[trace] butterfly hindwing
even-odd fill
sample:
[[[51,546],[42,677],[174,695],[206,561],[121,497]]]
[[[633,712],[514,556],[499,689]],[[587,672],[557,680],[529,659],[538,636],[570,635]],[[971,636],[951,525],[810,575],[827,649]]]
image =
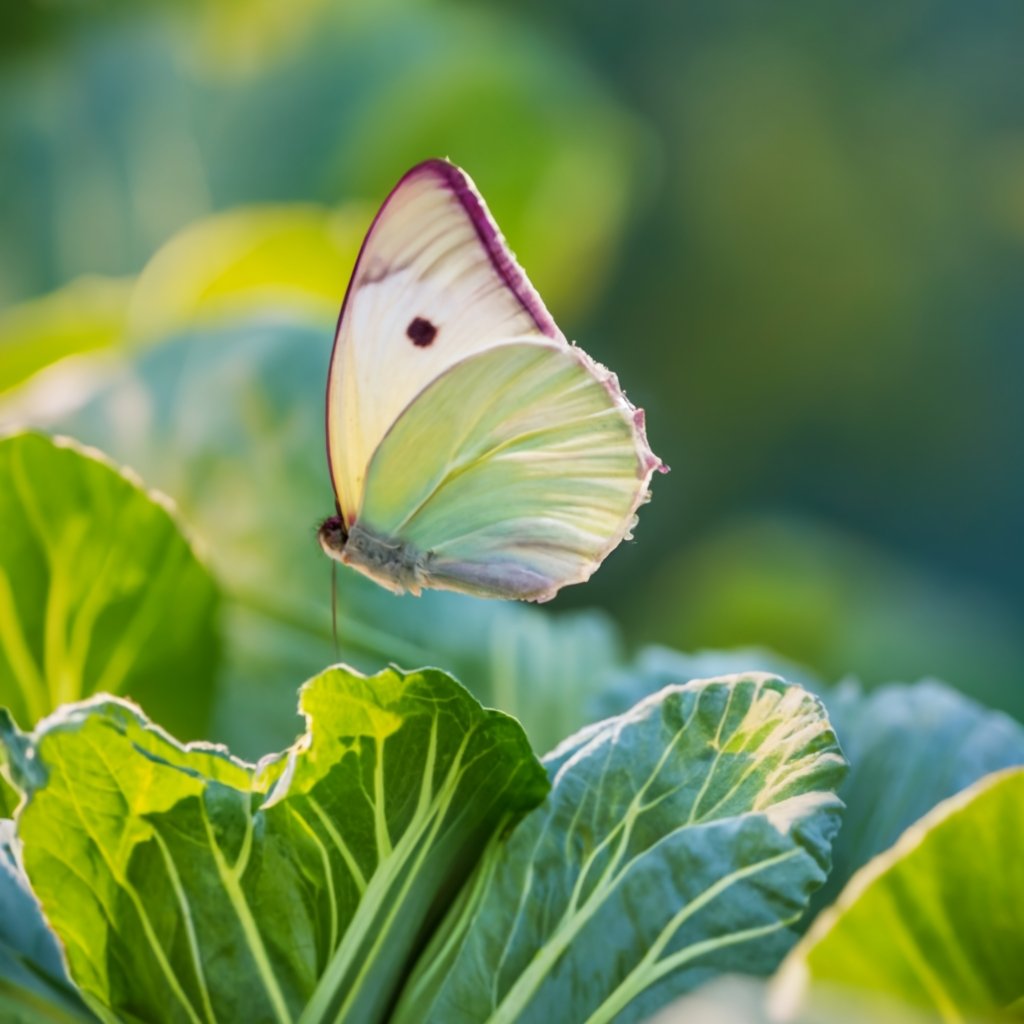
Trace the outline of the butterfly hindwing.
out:
[[[366,237],[342,307],[328,381],[327,408],[328,451],[337,499],[346,523],[354,522],[361,506],[367,465],[386,432],[416,395],[448,368],[470,355],[517,336],[547,337],[566,344],[540,299],[513,258],[473,186],[457,167],[436,159],[419,165],[404,176],[384,203]]]
[[[374,538],[401,538],[405,560],[414,562],[422,577],[404,583],[455,589],[489,596],[545,600],[564,584],[585,580],[629,530],[655,460],[646,448],[638,447],[634,413],[611,376],[573,347],[523,337],[489,349],[450,368],[413,401],[385,437],[369,465],[364,506],[352,554],[358,556],[361,529]],[[362,569],[373,572],[373,556]]]

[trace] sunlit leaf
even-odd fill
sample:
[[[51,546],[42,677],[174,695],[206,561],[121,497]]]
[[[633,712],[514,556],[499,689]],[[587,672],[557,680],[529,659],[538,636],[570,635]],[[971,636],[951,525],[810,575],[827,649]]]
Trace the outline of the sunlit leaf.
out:
[[[517,1022],[640,1020],[668,1000],[723,971],[770,972],[788,948],[809,895],[824,879],[841,806],[833,793],[845,765],[820,702],[801,689],[769,676],[747,675],[669,687],[622,716],[582,730],[545,759],[554,787],[549,801],[526,817],[507,843],[493,845],[418,964],[394,1017],[396,1024],[427,1021],[454,1024]]]
[[[85,276],[45,296],[8,308],[0,316],[0,393],[10,389],[40,369],[68,355],[110,347],[119,342],[123,334],[132,283],[128,280]]]
[[[129,329],[134,337],[159,337],[193,324],[223,320],[232,316],[253,317],[267,310],[288,311],[306,315],[329,331],[337,316],[344,284],[351,271],[372,211],[357,204],[334,211],[313,205],[296,203],[239,208],[201,220],[180,231],[153,256],[139,277],[131,299]]]
[[[28,877],[67,953],[72,977],[98,1011],[163,1021],[381,1021],[399,979],[438,903],[467,874],[487,841],[544,798],[548,782],[515,720],[481,707],[453,678],[432,668],[407,674],[391,669],[367,679],[339,666],[313,678],[300,693],[308,731],[288,750],[252,766],[231,757],[223,747],[179,745],[125,701],[102,697],[61,709],[28,735],[3,727],[12,776],[27,797],[16,821]]]
[[[0,439],[0,678],[0,699],[22,724],[31,724],[62,703],[79,699],[98,690],[132,695],[171,727],[191,735],[202,734],[210,707],[219,647],[217,631],[218,590],[162,499],[144,491],[137,481],[95,453],[68,441],[55,441],[37,434],[23,433]]]
[[[818,999],[834,998],[835,992],[849,989],[926,1009],[944,1021],[960,1021],[972,1016],[1007,1011],[1018,1017],[1024,998],[1024,837],[1024,768],[997,771],[941,804],[905,832],[896,844],[854,875],[834,907],[822,914],[782,966],[772,997],[777,1020],[816,1009]]]

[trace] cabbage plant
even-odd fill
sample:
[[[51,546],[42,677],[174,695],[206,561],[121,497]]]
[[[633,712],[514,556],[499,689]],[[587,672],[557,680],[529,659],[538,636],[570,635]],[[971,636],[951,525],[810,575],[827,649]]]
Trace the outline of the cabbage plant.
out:
[[[314,330],[278,322],[183,333],[104,368],[72,408],[21,394],[0,416],[38,425],[0,437],[0,942],[0,1019],[18,1022],[496,1022],[704,1021],[711,1010],[750,1019],[838,1022],[888,1014],[893,1020],[968,1020],[1020,1015],[1024,887],[1017,876],[1024,836],[1019,794],[1024,727],[933,680],[864,692],[850,682],[836,688],[769,652],[628,651],[612,622],[596,612],[550,613],[441,594],[398,600],[344,571],[338,581],[337,636],[331,624],[329,574],[315,547],[314,525],[326,484],[313,418],[295,411],[322,368],[323,344]],[[735,976],[756,979],[737,1004]]]

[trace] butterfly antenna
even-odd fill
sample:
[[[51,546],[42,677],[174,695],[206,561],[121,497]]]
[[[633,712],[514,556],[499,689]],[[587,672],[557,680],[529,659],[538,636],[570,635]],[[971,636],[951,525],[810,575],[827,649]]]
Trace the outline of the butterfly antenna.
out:
[[[331,599],[332,629],[335,657],[335,661],[341,661],[338,633],[337,604],[337,562],[331,559]]]

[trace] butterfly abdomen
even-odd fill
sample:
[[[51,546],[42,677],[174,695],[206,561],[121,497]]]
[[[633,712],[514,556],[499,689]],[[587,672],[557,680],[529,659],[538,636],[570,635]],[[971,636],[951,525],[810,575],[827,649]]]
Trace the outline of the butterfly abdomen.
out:
[[[367,574],[380,584],[398,593],[409,592],[418,594],[427,581],[426,565],[430,554],[419,551],[414,545],[382,536],[356,522],[348,531],[346,543],[335,557]]]

